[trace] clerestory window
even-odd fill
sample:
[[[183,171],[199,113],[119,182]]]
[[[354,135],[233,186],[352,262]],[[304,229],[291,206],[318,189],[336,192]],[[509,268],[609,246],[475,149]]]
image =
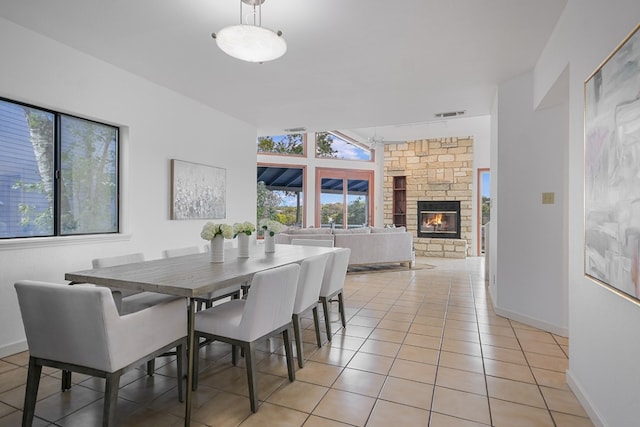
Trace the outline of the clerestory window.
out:
[[[364,145],[338,132],[318,132],[316,135],[316,157],[321,158],[332,158],[350,160],[369,161],[373,161],[373,154],[372,150]]]

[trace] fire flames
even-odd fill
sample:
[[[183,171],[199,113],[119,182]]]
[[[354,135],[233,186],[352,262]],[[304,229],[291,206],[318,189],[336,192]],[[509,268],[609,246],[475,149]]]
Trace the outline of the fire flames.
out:
[[[426,226],[437,226],[442,225],[443,214],[439,213],[437,213],[427,220]]]

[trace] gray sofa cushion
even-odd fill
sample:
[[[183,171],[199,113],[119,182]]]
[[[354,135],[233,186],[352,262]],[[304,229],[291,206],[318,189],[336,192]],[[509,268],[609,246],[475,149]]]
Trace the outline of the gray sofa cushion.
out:
[[[370,234],[371,232],[371,228],[369,227],[358,227],[360,228],[344,229],[333,229],[333,233],[334,235],[343,234]]]
[[[331,234],[331,229],[329,228],[301,228],[299,229],[289,229],[285,232],[288,234],[295,235],[309,235],[320,234],[322,235]]]
[[[372,227],[371,229],[371,233],[393,233],[406,232],[406,228],[403,226],[399,227],[384,227],[386,228],[378,227]]]

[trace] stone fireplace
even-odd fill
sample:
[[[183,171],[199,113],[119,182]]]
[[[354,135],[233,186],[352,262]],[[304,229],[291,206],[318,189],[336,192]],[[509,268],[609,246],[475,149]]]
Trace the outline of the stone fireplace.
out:
[[[412,141],[401,144],[387,144],[384,148],[384,214],[385,224],[393,224],[395,220],[394,212],[397,208],[394,203],[406,200],[406,228],[414,237],[414,249],[417,256],[428,256],[454,258],[464,258],[471,254],[473,238],[472,227],[473,163],[473,137],[452,137]],[[394,194],[398,192],[394,185],[394,177],[401,182],[406,182],[404,199],[396,197],[394,201]]]

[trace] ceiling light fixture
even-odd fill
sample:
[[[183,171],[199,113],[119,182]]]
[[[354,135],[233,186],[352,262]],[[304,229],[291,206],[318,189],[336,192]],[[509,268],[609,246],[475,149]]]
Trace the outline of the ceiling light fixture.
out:
[[[222,51],[231,56],[244,61],[261,63],[277,59],[283,55],[287,49],[287,44],[283,37],[281,31],[275,32],[269,29],[262,27],[261,16],[261,7],[265,0],[240,0],[240,24],[226,27],[216,33],[212,33],[212,37],[215,39],[218,46]],[[253,11],[246,15],[243,24],[243,3],[253,7]]]

